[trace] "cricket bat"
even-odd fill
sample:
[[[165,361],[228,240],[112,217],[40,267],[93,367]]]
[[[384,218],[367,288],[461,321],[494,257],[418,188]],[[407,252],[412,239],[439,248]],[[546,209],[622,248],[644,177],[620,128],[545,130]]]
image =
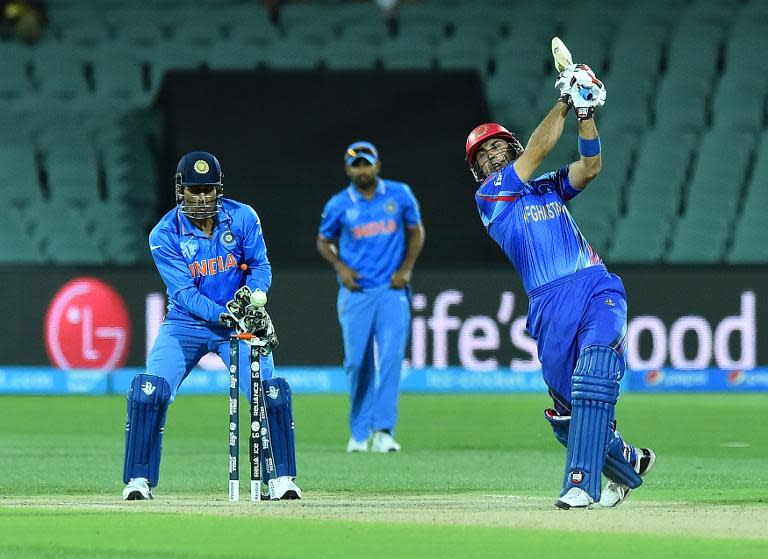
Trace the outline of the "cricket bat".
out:
[[[555,67],[558,73],[562,72],[567,67],[573,64],[571,53],[563,42],[559,37],[554,37],[551,42],[551,46]]]

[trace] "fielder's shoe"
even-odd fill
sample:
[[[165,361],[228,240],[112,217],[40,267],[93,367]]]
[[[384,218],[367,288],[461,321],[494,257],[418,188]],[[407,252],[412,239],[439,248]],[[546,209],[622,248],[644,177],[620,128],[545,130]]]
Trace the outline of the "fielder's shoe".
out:
[[[368,452],[368,440],[359,441],[351,436],[347,444],[346,450],[348,453],[359,452]]]
[[[150,487],[146,478],[131,478],[129,482],[124,489],[122,495],[124,500],[149,500],[153,499]]]
[[[385,431],[377,431],[373,437],[371,445],[371,451],[379,453],[397,452],[401,450],[401,445],[395,441],[391,434]]]
[[[587,509],[595,502],[586,491],[577,487],[572,487],[561,497],[555,502],[555,506],[561,509],[567,510],[572,509]]]
[[[269,489],[269,499],[274,500],[292,500],[301,499],[301,491],[294,481],[293,477],[287,476],[282,476],[270,481],[268,485]]]
[[[614,507],[625,501],[631,491],[629,487],[613,481],[610,481],[603,490],[599,504],[604,507]],[[647,448],[635,448],[636,454],[635,461],[633,467],[640,476],[647,474],[655,464],[656,456],[652,450]]]

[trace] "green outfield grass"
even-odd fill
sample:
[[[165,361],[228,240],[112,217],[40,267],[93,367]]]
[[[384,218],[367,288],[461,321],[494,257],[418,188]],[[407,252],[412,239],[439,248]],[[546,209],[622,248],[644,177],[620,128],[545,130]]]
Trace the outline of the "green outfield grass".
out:
[[[565,553],[574,558],[628,552],[641,557],[768,557],[768,429],[762,419],[768,406],[768,395],[628,395],[622,397],[617,415],[621,432],[631,441],[654,448],[659,462],[644,484],[619,509],[564,513],[551,506],[562,482],[564,453],[541,414],[548,401],[543,395],[403,396],[398,434],[404,452],[390,455],[345,454],[347,399],[341,396],[295,396],[299,482],[305,494],[302,502],[227,503],[227,396],[181,396],[168,413],[160,484],[155,490],[155,501],[126,503],[120,500],[125,400],[114,397],[0,397],[0,557],[157,557],[506,557],[532,557]],[[243,489],[247,488],[245,449],[243,444]]]

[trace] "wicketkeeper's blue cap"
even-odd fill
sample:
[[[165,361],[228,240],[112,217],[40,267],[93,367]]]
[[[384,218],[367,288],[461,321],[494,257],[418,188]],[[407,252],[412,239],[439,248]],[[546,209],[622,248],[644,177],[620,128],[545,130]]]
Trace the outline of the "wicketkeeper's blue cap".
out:
[[[379,160],[378,152],[376,148],[372,143],[365,141],[359,141],[351,144],[347,149],[344,157],[346,166],[352,166],[356,160],[362,159],[373,165],[377,164]]]

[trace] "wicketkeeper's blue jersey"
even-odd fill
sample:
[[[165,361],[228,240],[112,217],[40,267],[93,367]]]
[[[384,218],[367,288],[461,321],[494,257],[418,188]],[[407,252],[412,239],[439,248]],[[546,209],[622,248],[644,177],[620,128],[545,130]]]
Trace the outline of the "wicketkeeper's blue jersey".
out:
[[[392,274],[399,268],[405,256],[406,246],[404,228],[417,226],[421,219],[418,202],[407,184],[379,178],[374,197],[370,200],[365,199],[351,184],[331,198],[324,208],[318,234],[327,239],[338,239],[340,257],[346,265],[358,272],[361,277],[356,281],[363,289],[389,285]]]
[[[475,194],[476,201],[480,216],[490,235],[501,247],[520,275],[525,289],[529,293],[536,288],[584,269],[602,264],[602,260],[585,239],[564,204],[581,192],[570,184],[567,165],[555,172],[551,172],[525,183],[518,176],[512,164],[487,177]]]
[[[213,231],[210,237],[194,226],[178,207],[164,215],[149,235],[150,249],[159,273],[167,287],[168,303],[167,318],[217,323],[220,313],[226,312],[225,303],[232,298],[236,290],[246,284],[253,290],[258,289],[266,292],[271,284],[271,269],[258,215],[250,206],[223,197]],[[241,269],[241,264],[247,264],[247,272]]]

